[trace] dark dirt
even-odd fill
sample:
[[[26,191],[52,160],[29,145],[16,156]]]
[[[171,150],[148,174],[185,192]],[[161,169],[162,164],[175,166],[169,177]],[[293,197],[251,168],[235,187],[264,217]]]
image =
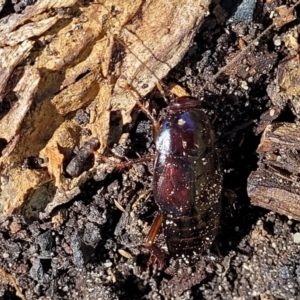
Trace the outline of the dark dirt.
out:
[[[20,217],[14,216],[0,222],[0,266],[14,277],[27,299],[266,299],[272,295],[276,299],[299,299],[300,287],[300,246],[293,241],[294,234],[300,231],[300,223],[251,205],[246,193],[247,179],[251,171],[257,168],[256,149],[260,139],[255,133],[257,122],[270,105],[266,87],[275,81],[278,62],[288,54],[283,42],[276,47],[274,37],[279,37],[289,29],[299,25],[298,19],[278,29],[273,28],[262,37],[238,62],[231,66],[214,81],[210,83],[210,78],[240,52],[239,35],[248,45],[273,21],[269,17],[271,10],[282,4],[293,5],[294,1],[266,1],[270,4],[257,1],[254,16],[251,20],[234,23],[228,23],[237,6],[236,0],[212,4],[211,12],[195,38],[194,43],[183,60],[169,75],[165,82],[175,82],[186,88],[192,95],[202,99],[204,108],[212,120],[218,142],[224,177],[223,213],[219,233],[211,250],[205,252],[196,265],[186,267],[166,254],[166,268],[160,271],[147,267],[149,253],[142,244],[158,208],[154,202],[151,192],[152,163],[136,164],[131,168],[99,175],[81,187],[81,194],[66,205],[59,208],[60,221],[53,227],[50,219],[28,223]],[[140,113],[129,134],[129,138],[124,145],[113,145],[106,154],[119,153],[131,159],[154,153],[151,123]],[[0,279],[0,299],[19,299],[14,289],[5,278]],[[157,243],[167,252],[163,232],[157,238]],[[144,196],[133,210],[132,205],[143,192]],[[116,200],[126,209],[122,213],[115,205]],[[161,108],[161,100],[148,96]],[[291,113],[282,113],[281,119],[289,118]]]

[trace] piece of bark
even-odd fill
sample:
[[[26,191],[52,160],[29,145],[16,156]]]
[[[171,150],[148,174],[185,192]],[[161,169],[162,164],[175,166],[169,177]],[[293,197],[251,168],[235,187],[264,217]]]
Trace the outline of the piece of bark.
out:
[[[72,199],[80,193],[80,191],[79,187],[76,187],[72,189],[67,191],[60,190],[58,189],[53,197],[52,201],[48,203],[48,204],[45,209],[45,212],[41,212],[40,215],[40,217],[41,219],[49,217],[53,210],[57,207],[69,202]]]
[[[280,92],[284,92],[286,95],[291,96],[299,96],[300,94],[300,84],[299,63],[299,56],[297,55],[298,56],[287,57],[283,60],[280,63],[278,67],[278,72],[277,79],[278,89]]]
[[[256,132],[258,135],[270,124],[277,118],[287,105],[289,106],[292,111],[299,120],[300,116],[300,89],[299,54],[287,56],[279,63],[277,73],[276,84],[272,83],[268,85],[267,91],[270,98],[272,104],[268,112],[265,112],[260,118]],[[293,41],[296,39],[298,40],[298,33],[293,30],[290,33],[288,40],[286,37],[285,42],[286,46],[291,48],[291,53],[294,53],[297,48]]]
[[[58,9],[62,7],[69,7],[73,5],[78,1],[75,0],[42,0],[37,2],[31,6],[27,6],[25,10],[20,15],[19,13],[11,14],[4,18],[0,19],[0,34],[7,34],[14,31],[17,28],[19,28],[29,20],[41,14],[47,10],[49,11],[52,9]]]
[[[6,182],[2,182],[2,186],[0,206],[0,211],[5,212],[9,215],[14,212],[23,205],[24,201],[31,196],[34,191],[40,186],[44,185],[45,183],[49,182],[49,176],[46,170],[36,170],[16,168],[12,168],[8,174],[2,174],[2,178],[6,178]],[[40,198],[40,202],[44,199]]]
[[[251,199],[251,202],[253,205],[262,207],[281,214],[293,219],[300,221],[300,185],[298,182],[287,179],[287,177],[282,177],[279,173],[260,168],[256,172],[252,172],[248,180],[248,194]]]
[[[1,47],[8,46],[15,46],[19,44],[19,43],[27,40],[32,37],[37,36],[43,33],[53,26],[60,18],[60,17],[61,16],[57,15],[56,16],[37,22],[33,22],[25,25],[13,32],[7,33],[0,33],[0,45]]]
[[[257,123],[256,133],[257,135],[261,133],[265,130],[266,126],[272,123],[272,121],[276,119],[279,115],[281,111],[281,108],[277,106],[274,106],[260,116],[260,120],[258,124]]]
[[[300,148],[300,128],[299,124],[287,123],[277,123],[267,126],[263,134],[260,145],[257,150],[260,157],[259,168],[255,171],[251,173],[248,179],[248,185],[247,190],[252,204],[266,208],[300,221],[300,184],[299,180],[300,160],[299,154]]]
[[[289,52],[293,55],[297,55],[299,52],[299,44],[298,42],[299,38],[299,34],[296,26],[295,26],[288,31],[282,34],[281,40],[283,41],[285,45],[289,50]]]
[[[48,163],[47,168],[48,166],[48,172],[51,177],[54,178],[54,183],[57,188],[60,188],[61,182],[61,175],[63,171],[63,165],[64,155],[60,153],[59,148],[58,150],[58,145],[55,146],[46,148],[45,151],[48,158]]]
[[[285,5],[283,5],[281,6],[276,8],[276,13],[277,11],[278,15],[275,19],[274,17],[274,23],[277,28],[279,28],[291,22],[296,19],[294,8],[295,7],[289,7]]]
[[[0,66],[1,70],[0,75],[0,102],[2,102],[3,98],[4,95],[8,92],[7,89],[7,85],[10,78],[13,72],[17,65],[25,59],[28,55],[33,46],[33,41],[29,41],[27,40],[16,46],[12,47],[0,48]]]
[[[38,70],[41,79],[32,97],[30,115],[26,111],[14,132],[9,138],[11,142],[5,156],[0,158],[2,165],[2,174],[10,178],[17,174],[20,180],[30,180],[31,172],[21,169],[22,162],[29,157],[39,157],[41,150],[48,146],[50,140],[54,140],[59,131],[78,109],[86,109],[90,104],[94,106],[93,122],[85,126],[71,128],[80,139],[68,145],[68,153],[63,153],[66,161],[70,160],[73,147],[84,145],[86,137],[80,134],[80,130],[91,131],[91,137],[99,139],[101,153],[106,148],[110,130],[110,115],[112,111],[120,113],[122,126],[131,122],[132,111],[136,104],[135,97],[124,87],[128,83],[144,96],[178,63],[188,49],[194,35],[206,16],[211,0],[172,0],[167,2],[163,0],[155,0],[150,2],[117,0],[101,1],[84,5],[77,1],[71,0],[66,1],[50,0],[38,1],[24,10],[22,14],[12,14],[0,20],[0,31],[2,50],[7,56],[14,51],[21,54],[11,62],[7,59],[3,64],[8,67],[3,80],[3,90],[0,95],[6,96],[6,88],[12,77],[15,68],[21,64],[25,64],[25,59],[30,62],[30,68]],[[43,175],[44,180],[38,181],[33,177],[32,182],[36,185],[26,188],[1,184],[0,197],[2,201],[11,201],[6,197],[12,188],[17,200],[8,204],[3,202],[0,208],[0,214],[10,213],[22,207],[29,210],[25,203],[31,204],[30,196],[36,191],[43,192],[50,179],[49,175],[44,174],[45,170],[34,170],[34,173]],[[75,185],[81,184],[97,171],[98,166],[94,166],[91,170],[71,180],[65,180],[63,173],[59,178],[66,189],[73,189]],[[18,98],[23,99],[25,91],[19,91]],[[36,45],[33,52],[32,44]],[[28,46],[22,51],[24,45]]]
[[[38,70],[34,68],[30,67],[26,67],[23,76],[15,88],[14,91],[19,97],[18,101],[13,105],[11,109],[0,121],[0,126],[1,138],[6,140],[7,143],[14,139],[14,138],[19,132],[23,121],[32,103],[34,95],[38,87],[40,80],[40,76]]]

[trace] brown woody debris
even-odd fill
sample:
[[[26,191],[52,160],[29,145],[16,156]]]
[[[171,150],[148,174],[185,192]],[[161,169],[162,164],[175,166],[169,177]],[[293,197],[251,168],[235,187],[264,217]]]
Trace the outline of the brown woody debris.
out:
[[[299,59],[299,55],[295,54],[299,46],[297,41],[298,39],[298,34],[296,28],[292,28],[288,33],[284,34],[283,39],[287,48],[289,48],[291,55],[285,58],[279,63],[277,73],[277,77],[276,84],[269,84],[267,91],[272,103],[270,110],[264,113],[261,117],[257,130],[257,134],[262,133],[265,127],[278,117],[287,104],[298,118],[300,117],[300,100],[299,102],[300,92],[299,85],[300,79],[299,66],[300,68]]]
[[[300,161],[299,157],[300,143],[300,129],[299,124],[283,123],[276,123],[266,127],[260,144],[257,150],[260,157],[259,167],[257,171],[252,172],[248,180],[248,194],[253,205],[257,205],[269,209],[297,220],[300,220],[300,188],[299,175]]]
[[[60,153],[58,148],[56,147],[47,147],[45,150],[46,153],[49,161],[48,162],[48,172],[55,180],[55,186],[59,188],[61,184],[60,178],[63,170],[63,165],[64,155]]]
[[[274,23],[277,28],[279,28],[291,22],[296,19],[296,17],[294,13],[294,7],[289,7],[285,5],[282,5],[276,9],[277,14],[278,12],[278,18],[277,16],[274,20]]]
[[[248,181],[248,194],[251,199],[252,204],[264,207],[297,220],[300,220],[300,193],[299,170],[300,162],[299,158],[300,142],[300,131],[299,122],[291,123],[276,123],[271,124],[280,114],[283,109],[288,105],[298,120],[300,116],[300,91],[299,87],[300,79],[300,73],[299,54],[288,56],[279,63],[276,84],[270,84],[268,87],[268,95],[270,96],[272,103],[270,110],[263,114],[257,129],[258,133],[264,131],[259,145],[257,151],[259,158],[258,169],[250,174]],[[292,29],[283,37],[286,47],[290,47],[290,53],[295,53],[299,46],[295,44],[298,37],[297,30]],[[278,9],[284,10],[284,6]]]
[[[210,0],[202,0],[200,5],[197,0],[172,1],[156,0],[149,3],[141,0],[132,2],[118,0],[102,1],[85,5],[73,0],[66,1],[52,0],[50,1],[38,1],[25,9],[22,14],[12,14],[0,20],[0,48],[2,73],[0,75],[0,101],[6,101],[7,94],[13,92],[17,97],[17,101],[0,121],[1,139],[7,144],[0,158],[2,175],[9,179],[9,183],[1,185],[1,199],[0,214],[8,214],[19,208],[23,208],[30,215],[31,203],[43,199],[51,199],[55,193],[48,185],[54,176],[54,186],[62,185],[64,189],[72,191],[90,177],[98,167],[92,168],[90,172],[85,172],[76,179],[65,179],[62,166],[72,158],[74,146],[82,146],[88,137],[81,135],[81,130],[89,130],[92,137],[99,139],[102,153],[106,147],[110,131],[110,115],[112,110],[121,113],[123,126],[131,121],[131,113],[135,105],[135,98],[123,87],[129,83],[143,96],[152,90],[157,81],[161,80],[180,60],[188,49],[191,40],[207,13]],[[48,163],[48,172],[44,169],[28,170],[21,167],[23,161],[29,157],[47,157],[51,159]],[[90,124],[80,126],[70,121],[78,109],[88,109],[90,104],[93,112]],[[13,77],[16,68],[24,67],[24,73],[18,80]],[[67,127],[73,138],[65,137],[69,144],[63,147],[64,131]],[[62,203],[68,200],[67,194],[57,202]],[[38,207],[46,207],[44,203]]]

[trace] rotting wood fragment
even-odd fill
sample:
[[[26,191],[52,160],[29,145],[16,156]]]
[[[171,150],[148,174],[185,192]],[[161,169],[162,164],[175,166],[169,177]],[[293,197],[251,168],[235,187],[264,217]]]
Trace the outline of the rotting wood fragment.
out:
[[[269,84],[267,88],[267,92],[272,104],[269,110],[263,114],[260,118],[256,132],[258,135],[265,129],[267,125],[271,124],[280,114],[284,109],[287,105],[291,109],[295,116],[299,119],[300,117],[300,103],[299,99],[300,95],[300,90],[299,88],[300,84],[299,61],[299,55],[294,53],[298,51],[299,44],[295,42],[298,40],[298,34],[294,27],[287,35],[286,33],[284,40],[286,47],[290,48],[292,55],[289,55],[282,60],[278,65],[276,83]]]
[[[180,0],[129,1],[116,0],[88,2],[83,5],[80,1],[49,0],[39,1],[25,8],[22,14],[12,14],[0,20],[0,44],[2,56],[0,63],[4,69],[1,77],[0,101],[7,102],[6,95],[15,67],[29,65],[32,74],[38,73],[36,80],[26,78],[30,85],[18,91],[18,103],[26,103],[7,112],[6,118],[16,115],[14,125],[5,130],[4,126],[0,137],[7,147],[2,152],[0,159],[2,174],[11,179],[7,185],[0,183],[0,196],[2,200],[0,207],[0,215],[10,214],[31,201],[30,197],[35,191],[44,192],[43,185],[56,178],[55,186],[65,187],[70,191],[96,173],[96,166],[74,178],[66,178],[59,164],[55,168],[55,175],[53,179],[43,170],[28,171],[21,168],[21,163],[29,157],[39,157],[47,147],[57,152],[51,141],[56,141],[63,156],[60,160],[61,164],[70,161],[73,149],[84,144],[88,138],[83,132],[89,132],[89,137],[96,137],[100,143],[100,154],[106,147],[110,132],[110,114],[115,111],[120,115],[123,126],[132,122],[132,111],[137,103],[124,87],[129,82],[143,97],[154,88],[157,81],[161,80],[181,59],[188,49],[193,38],[208,12],[208,6],[212,0]],[[86,109],[90,104],[94,109],[91,123],[81,127],[72,122],[72,117],[78,109]],[[59,129],[69,127],[73,137],[63,136],[64,131]],[[11,177],[18,175],[18,180],[26,184],[10,186],[17,181]],[[9,198],[14,196],[14,202]],[[15,86],[23,82],[19,81]],[[40,199],[46,198],[41,195]]]
[[[247,190],[252,204],[266,208],[300,221],[300,182],[299,178],[300,162],[300,128],[299,124],[285,123],[275,123],[277,124],[268,125],[265,130],[260,144],[257,150],[260,157],[260,161],[258,170],[252,172],[248,179],[248,185]]]
[[[289,7],[285,5],[282,5],[276,9],[276,11],[278,14],[278,16],[274,19],[274,23],[277,28],[279,28],[295,20],[296,18],[295,14],[294,13],[294,7]]]
[[[251,174],[248,180],[248,194],[251,199],[251,204],[262,207],[270,210],[287,216],[296,220],[300,221],[300,183],[293,182],[286,177],[282,177],[280,173],[274,172],[274,170],[259,169]]]

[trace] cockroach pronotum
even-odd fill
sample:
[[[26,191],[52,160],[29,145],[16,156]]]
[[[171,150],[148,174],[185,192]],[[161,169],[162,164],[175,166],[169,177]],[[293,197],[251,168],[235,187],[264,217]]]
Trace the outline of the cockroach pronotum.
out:
[[[222,174],[216,151],[215,138],[209,119],[201,107],[200,101],[196,98],[186,96],[177,98],[171,101],[166,115],[160,123],[153,118],[140,101],[136,101],[141,108],[153,121],[154,135],[157,153],[154,165],[153,186],[154,198],[160,209],[153,223],[145,243],[146,247],[151,251],[153,258],[158,259],[160,263],[162,253],[154,243],[155,238],[161,225],[163,225],[169,253],[173,256],[182,256],[185,260],[206,250],[212,243],[217,233],[221,211]]]

